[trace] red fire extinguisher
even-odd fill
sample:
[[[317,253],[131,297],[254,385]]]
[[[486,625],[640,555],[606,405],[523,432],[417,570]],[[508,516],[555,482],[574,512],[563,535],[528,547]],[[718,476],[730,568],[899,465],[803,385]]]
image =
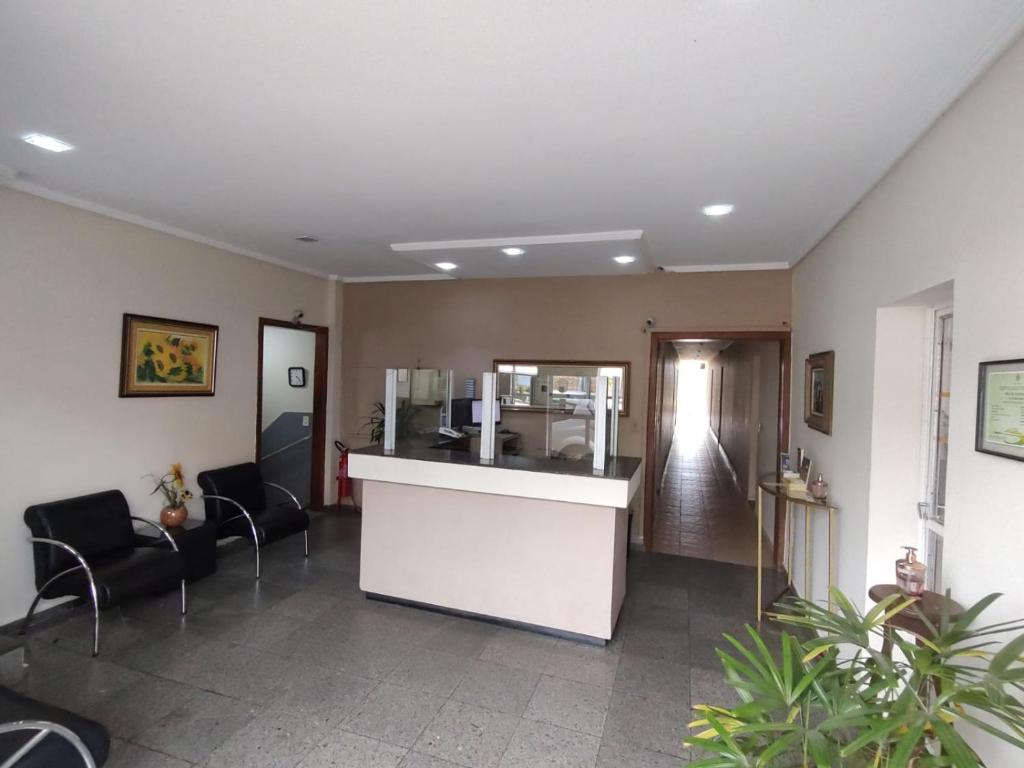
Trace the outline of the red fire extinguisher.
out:
[[[335,439],[334,444],[336,448],[340,453],[339,458],[337,479],[338,485],[338,501],[340,505],[341,500],[352,495],[352,487],[351,480],[348,473],[348,448],[340,441]]]

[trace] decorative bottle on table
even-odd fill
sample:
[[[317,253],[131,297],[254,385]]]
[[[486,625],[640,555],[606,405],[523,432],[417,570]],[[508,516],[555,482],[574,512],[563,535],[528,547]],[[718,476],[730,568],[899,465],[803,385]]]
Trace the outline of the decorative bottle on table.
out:
[[[905,546],[906,556],[896,561],[896,583],[900,590],[909,597],[920,597],[925,590],[927,567],[917,559],[915,547]]]

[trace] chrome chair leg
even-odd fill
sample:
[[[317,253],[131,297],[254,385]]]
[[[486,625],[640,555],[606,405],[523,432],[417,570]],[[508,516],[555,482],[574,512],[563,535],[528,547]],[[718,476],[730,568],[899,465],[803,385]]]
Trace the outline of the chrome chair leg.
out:
[[[93,582],[90,586],[90,590],[93,603],[94,622],[93,643],[93,657],[98,656],[99,652],[99,618],[98,597],[96,587]]]
[[[309,556],[309,546],[308,529],[304,533],[304,555],[307,559]]]
[[[255,563],[255,577],[257,581],[260,579],[261,574],[260,565],[259,544],[258,539],[254,536],[253,543],[254,541]]]
[[[186,581],[182,579],[180,587],[181,591],[181,615],[186,615],[187,611]]]

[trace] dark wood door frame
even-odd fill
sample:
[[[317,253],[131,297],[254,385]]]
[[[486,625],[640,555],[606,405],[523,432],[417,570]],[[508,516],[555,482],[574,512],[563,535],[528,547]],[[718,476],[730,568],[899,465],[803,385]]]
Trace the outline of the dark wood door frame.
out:
[[[315,336],[313,383],[312,464],[311,473],[310,508],[321,508],[324,504],[324,492],[326,449],[326,423],[327,377],[329,342],[329,328],[322,326],[300,324],[268,318],[260,317],[258,329],[257,395],[255,461],[259,464],[261,452],[263,376],[262,377],[264,327],[271,326],[313,332]]]
[[[651,331],[646,428],[644,499],[644,546],[647,551],[652,551],[654,523],[653,515],[656,481],[656,437],[655,430],[657,406],[657,369],[659,344],[666,341],[721,340],[750,341],[778,341],[780,345],[779,378],[779,399],[777,433],[777,452],[782,453],[788,451],[790,426],[791,354],[791,332],[787,330],[774,331],[701,331],[683,332],[661,331]],[[777,567],[781,565],[782,545],[782,532],[784,528],[784,512],[777,509],[774,526],[774,560]]]

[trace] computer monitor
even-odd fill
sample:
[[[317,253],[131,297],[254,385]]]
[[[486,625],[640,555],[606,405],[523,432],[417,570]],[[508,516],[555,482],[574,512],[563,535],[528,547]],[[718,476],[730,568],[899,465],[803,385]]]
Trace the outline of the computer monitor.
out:
[[[451,428],[458,430],[473,423],[473,414],[472,406],[473,400],[470,398],[453,398],[451,402],[451,411],[450,424]]]
[[[472,425],[480,425],[482,421],[482,400],[472,400]],[[495,401],[494,412],[494,423],[499,424],[501,423],[500,401]]]

